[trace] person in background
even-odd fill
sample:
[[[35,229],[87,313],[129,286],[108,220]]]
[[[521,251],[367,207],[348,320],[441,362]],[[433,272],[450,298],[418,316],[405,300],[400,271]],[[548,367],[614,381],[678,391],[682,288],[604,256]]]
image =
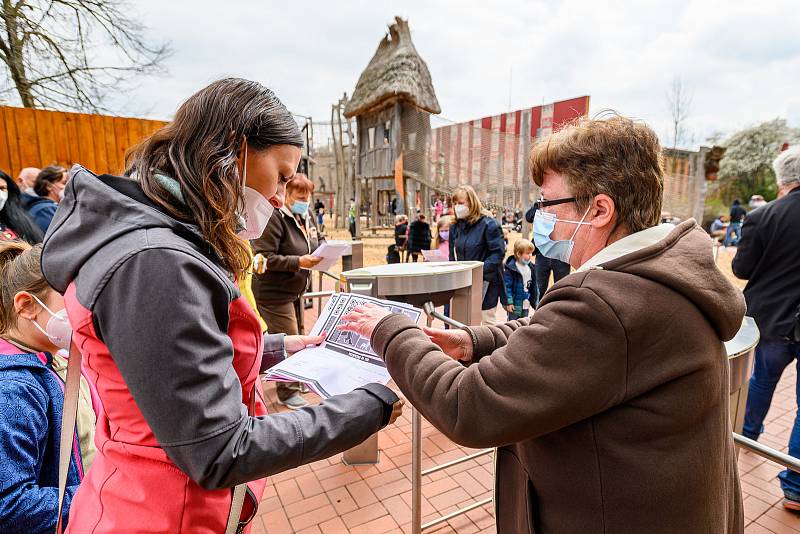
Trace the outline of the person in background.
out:
[[[536,255],[534,267],[535,291],[534,300],[537,308],[549,286],[551,274],[552,274],[554,284],[558,282],[572,272],[569,263],[560,260],[546,257],[540,254],[536,250]],[[533,223],[539,204],[538,202],[533,204],[525,214],[526,222]],[[540,201],[546,201],[546,199],[540,199]]]
[[[309,288],[311,269],[323,259],[310,254],[320,245],[320,238],[312,216],[308,213],[309,201],[315,185],[303,174],[297,174],[286,186],[286,199],[282,207],[274,213],[260,238],[252,241],[254,253],[264,255],[267,263],[265,272],[254,276],[252,285],[259,313],[266,323],[270,334],[304,335],[303,295]],[[309,405],[301,395],[304,386],[297,382],[277,382],[278,402],[294,411]]]
[[[531,261],[534,245],[529,240],[519,239],[514,243],[514,254],[508,257],[505,263],[504,279],[507,297],[506,308],[508,315],[508,321],[528,317],[532,299],[531,292],[535,289],[532,280],[532,266]]]
[[[351,197],[348,212],[348,229],[352,240],[356,240],[356,218],[358,215],[355,199]]]
[[[42,169],[31,167],[26,167],[21,170],[16,179],[16,183],[21,192],[21,202],[24,208],[28,209],[28,204],[38,197],[34,189],[37,177],[41,170]]]
[[[482,323],[488,325],[496,324],[495,310],[499,301],[506,302],[505,287],[502,272],[502,266],[506,250],[501,227],[489,212],[484,211],[478,196],[472,187],[467,185],[456,188],[452,195],[452,199],[457,220],[450,228],[450,249],[449,258],[453,261],[483,261],[482,314]]]
[[[451,223],[450,217],[445,215],[440,218],[437,222],[436,234],[433,239],[432,248],[438,251],[439,256],[443,259],[439,261],[449,261],[449,253],[450,247],[449,242],[449,238]]]
[[[53,356],[58,350],[69,347],[71,328],[64,309],[64,298],[49,286],[40,269],[41,245],[32,246],[22,242],[0,242],[0,377],[0,457],[2,461],[0,478],[0,532],[54,533],[57,521],[59,469],[60,429],[64,403],[63,380],[55,373]],[[75,446],[70,457],[62,517],[66,525],[73,498],[88,466],[84,465],[79,447]],[[81,417],[79,410],[78,421],[80,427]]]
[[[735,257],[732,261],[732,269],[735,276],[748,281],[744,291],[748,315],[753,317],[760,331],[760,340],[755,352],[755,363],[749,386],[743,433],[746,437],[757,440],[764,429],[763,425],[777,385],[786,367],[794,362],[800,368],[800,259],[800,146],[783,151],[773,163],[779,190],[778,198],[767,205],[751,212],[745,220]],[[787,470],[779,474],[780,484],[785,496],[783,507],[800,512],[800,474]],[[791,456],[800,457],[800,421],[795,413],[792,432],[789,439],[788,452]],[[800,402],[800,389],[796,385],[795,396]]]
[[[752,195],[748,203],[748,207],[752,210],[763,206],[767,204],[767,202],[762,195],[755,194],[757,195]]]
[[[441,199],[437,198],[434,205],[435,222],[438,222],[439,219],[443,214],[444,207]]]
[[[739,198],[733,200],[730,212],[730,220],[723,242],[723,246],[737,246],[742,234],[742,224],[747,214],[746,210],[742,207]],[[733,237],[734,233],[736,237]]]
[[[395,216],[394,238],[395,242],[396,250],[402,259],[405,253],[408,237],[408,217],[404,214],[400,214]]]
[[[430,226],[424,213],[419,212],[415,221],[411,222],[408,229],[408,243],[406,257],[406,262],[410,256],[413,260],[413,262],[417,262],[422,250],[429,250],[431,246],[431,237]]]
[[[711,224],[709,229],[711,237],[718,240],[724,239],[726,233],[726,229],[728,225],[728,216],[724,215],[719,215]]]
[[[0,170],[0,240],[8,240],[21,239],[31,244],[41,243],[44,234],[20,203],[20,191],[16,183],[4,172]]]
[[[59,203],[62,199],[68,179],[66,169],[58,166],[50,166],[43,169],[37,177],[34,189],[38,197],[32,200],[28,205],[28,212],[42,231],[46,233],[56,211]]]
[[[317,198],[314,205],[314,213],[316,214],[318,231],[324,232],[324,222],[325,206],[321,198]]]

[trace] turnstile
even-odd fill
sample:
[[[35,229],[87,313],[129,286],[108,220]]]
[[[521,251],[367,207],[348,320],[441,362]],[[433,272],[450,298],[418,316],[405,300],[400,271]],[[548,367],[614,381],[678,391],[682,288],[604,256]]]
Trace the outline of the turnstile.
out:
[[[430,325],[432,318],[431,311],[433,307],[450,303],[450,315],[456,322],[471,325],[480,324],[481,315],[483,262],[423,262],[392,264],[351,270],[342,273],[342,280],[348,292],[407,303],[424,308]],[[421,415],[412,406],[412,532],[421,533],[421,483],[422,476],[486,453],[486,451],[430,469],[423,473],[421,462],[422,437],[421,432]],[[360,445],[344,453],[343,461],[348,464],[378,463],[379,459],[377,433]],[[436,525],[458,513],[462,513],[487,503],[483,501],[437,520]]]
[[[760,333],[753,318],[745,316],[741,328],[733,339],[725,343],[729,364],[730,414],[732,428],[735,433],[742,434],[744,417],[748,394],[748,384],[753,368],[755,348],[759,341]]]

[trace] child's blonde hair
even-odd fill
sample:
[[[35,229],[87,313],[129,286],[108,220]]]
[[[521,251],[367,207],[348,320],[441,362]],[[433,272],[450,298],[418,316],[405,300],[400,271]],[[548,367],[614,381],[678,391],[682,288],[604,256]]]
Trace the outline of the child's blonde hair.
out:
[[[517,258],[528,252],[532,253],[534,250],[534,246],[532,242],[528,240],[524,239],[520,239],[515,242],[514,247],[514,254]]]
[[[441,216],[437,222],[437,226],[436,231],[433,242],[432,248],[437,249],[440,244],[440,237],[439,232],[443,227],[451,225],[451,220],[449,216]]]

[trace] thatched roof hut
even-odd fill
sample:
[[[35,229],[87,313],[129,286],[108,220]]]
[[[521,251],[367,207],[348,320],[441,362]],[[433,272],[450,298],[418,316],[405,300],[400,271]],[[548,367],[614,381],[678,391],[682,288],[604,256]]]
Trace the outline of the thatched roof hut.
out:
[[[408,22],[395,16],[395,23],[389,26],[389,32],[382,40],[366,69],[361,74],[352,96],[345,108],[345,116],[349,118],[387,105],[397,99],[404,99],[413,103],[416,107],[429,113],[438,114],[441,110],[433,88],[431,77],[427,66],[417,52],[411,39]]]

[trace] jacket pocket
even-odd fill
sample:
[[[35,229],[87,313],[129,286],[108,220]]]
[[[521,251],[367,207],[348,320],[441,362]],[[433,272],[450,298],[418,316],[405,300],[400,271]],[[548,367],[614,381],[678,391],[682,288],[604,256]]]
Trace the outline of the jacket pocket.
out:
[[[498,448],[497,453],[495,480],[495,506],[497,530],[498,534],[536,534],[535,519],[536,500],[534,488],[525,470],[513,450],[506,448]]]

